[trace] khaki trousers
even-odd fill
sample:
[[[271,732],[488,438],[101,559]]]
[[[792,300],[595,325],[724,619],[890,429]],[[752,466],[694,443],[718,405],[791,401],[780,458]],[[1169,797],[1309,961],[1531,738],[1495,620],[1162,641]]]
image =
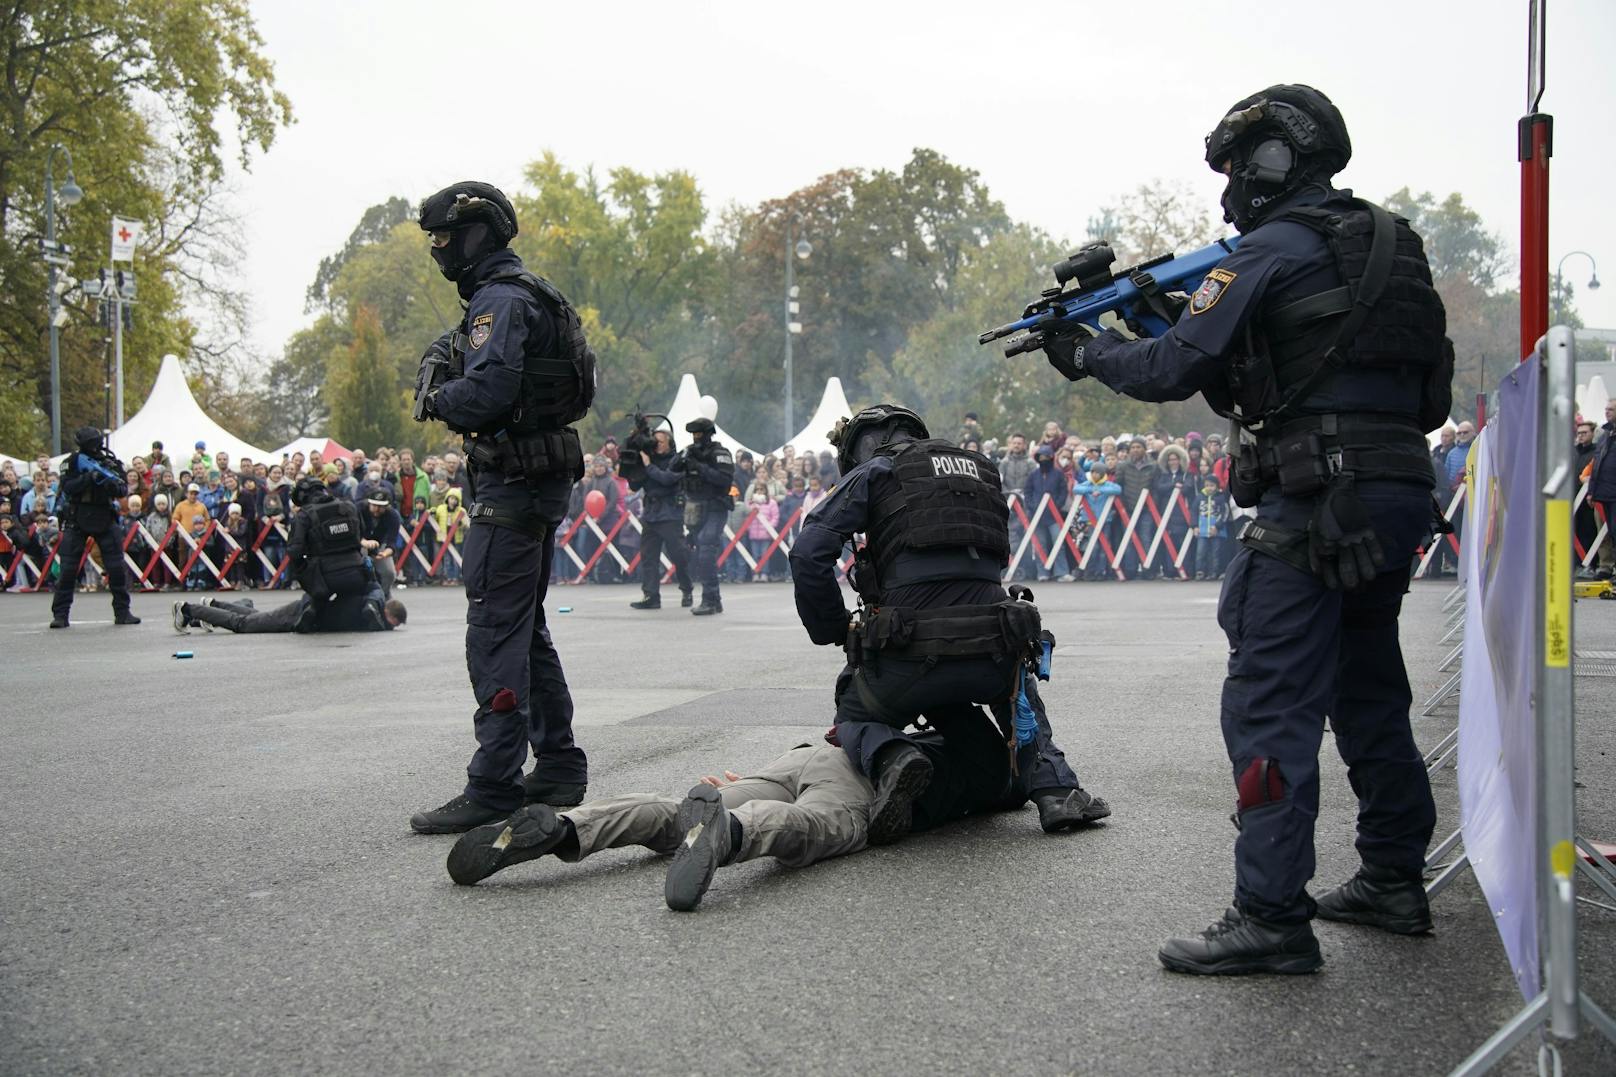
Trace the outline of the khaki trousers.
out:
[[[787,752],[753,774],[719,788],[724,805],[741,822],[743,838],[736,862],[769,856],[795,868],[863,849],[874,792],[869,782],[855,770],[842,750],[828,745],[804,745]],[[683,798],[641,794],[625,794],[591,802],[562,813],[573,825],[579,841],[578,860],[608,848],[637,845],[670,855],[685,836],[677,828],[677,810]]]

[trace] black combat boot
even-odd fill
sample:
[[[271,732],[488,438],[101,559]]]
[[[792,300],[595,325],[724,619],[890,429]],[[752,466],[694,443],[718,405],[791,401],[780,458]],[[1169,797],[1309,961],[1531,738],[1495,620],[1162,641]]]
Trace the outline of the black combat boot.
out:
[[[722,613],[723,611],[721,600],[715,599],[709,600],[704,598],[701,604],[697,606],[692,610],[692,614],[696,616],[704,616]]]
[[[635,601],[630,603],[630,608],[637,610],[653,610],[661,608],[660,597],[645,595],[641,600]]]
[[[1111,815],[1111,810],[1105,800],[1079,788],[1068,791],[1059,791],[1035,794],[1033,798],[1038,808],[1040,825],[1045,833],[1054,833],[1064,830],[1082,828]]]
[[[897,741],[881,747],[875,762],[877,774],[868,830],[867,840],[870,845],[890,844],[902,839],[911,830],[913,801],[923,793],[931,780],[933,769],[932,763],[917,747],[906,741]]]
[[[505,819],[511,812],[484,807],[463,794],[430,811],[418,813],[411,817],[410,826],[415,832],[423,834],[461,833],[483,825]]]
[[[133,614],[131,611],[127,610],[115,613],[114,622],[115,625],[137,625],[141,623],[141,619]]]
[[[463,835],[452,848],[447,859],[447,870],[455,883],[469,887],[506,867],[536,859],[555,850],[570,833],[568,824],[557,816],[550,806],[541,803],[523,807],[502,822],[477,827]]]
[[[59,614],[54,614],[52,620],[48,626],[52,629],[65,629],[70,628],[68,614],[63,613]]]
[[[669,908],[678,911],[690,911],[697,907],[710,884],[717,867],[729,862],[733,853],[729,812],[725,809],[718,788],[700,783],[691,789],[678,809],[677,828],[684,836],[671,861],[665,881],[665,901]]]
[[[681,599],[680,606],[683,608],[689,608],[693,606],[694,600],[692,591],[686,590],[681,592]]]
[[[562,783],[543,780],[534,772],[525,775],[523,779],[525,804],[531,805],[541,803],[557,808],[562,808],[578,806],[583,802],[587,789],[587,783]]]
[[[1317,899],[1318,915],[1326,920],[1372,926],[1397,934],[1412,935],[1429,933],[1433,928],[1427,896],[1421,878],[1366,864],[1351,879]]]
[[[1292,925],[1273,924],[1252,917],[1231,905],[1222,918],[1193,938],[1171,938],[1161,948],[1157,957],[1167,969],[1175,972],[1208,975],[1235,975],[1255,973],[1300,974],[1317,971],[1324,963],[1309,922]]]

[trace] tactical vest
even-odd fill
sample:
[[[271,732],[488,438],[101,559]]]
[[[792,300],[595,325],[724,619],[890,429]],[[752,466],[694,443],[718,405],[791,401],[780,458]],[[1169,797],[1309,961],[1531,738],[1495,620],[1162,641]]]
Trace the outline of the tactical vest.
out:
[[[524,287],[537,303],[555,318],[559,337],[559,353],[544,354],[536,334],[528,337],[517,400],[509,416],[492,429],[480,433],[495,433],[502,429],[515,437],[557,431],[585,417],[594,401],[598,361],[588,345],[575,309],[553,285],[525,269],[511,267],[488,276],[478,287],[499,281],[511,281]],[[464,325],[455,339],[451,370],[456,373],[463,371],[468,329]]]
[[[1241,505],[1254,504],[1262,489],[1279,482],[1287,496],[1317,493],[1336,472],[1352,471],[1361,479],[1388,479],[1429,484],[1431,477],[1424,432],[1445,422],[1451,403],[1452,347],[1445,337],[1445,311],[1433,286],[1421,239],[1405,220],[1357,199],[1346,212],[1313,206],[1290,209],[1272,219],[1305,225],[1325,239],[1343,284],[1270,311],[1249,329],[1247,353],[1230,364],[1228,394],[1239,410],[1238,424],[1255,430],[1255,445],[1245,444],[1235,466],[1242,472],[1233,492]],[[1333,380],[1369,371],[1387,372],[1406,390],[1382,406],[1343,413],[1328,410],[1321,392]],[[1387,226],[1383,254],[1374,258],[1376,215],[1383,215]],[[1354,309],[1360,297],[1369,305]]]
[[[880,488],[872,490],[872,522],[868,537],[881,590],[921,582],[955,579],[999,580],[1009,559],[1008,509],[1001,493],[999,472],[989,458],[936,438],[885,445],[875,454],[893,460],[891,477],[875,476]]]
[[[694,445],[684,450],[686,466],[682,488],[688,502],[720,502],[726,511],[735,504],[730,492],[734,484],[734,456],[728,448],[715,442],[709,442],[706,451]],[[693,464],[698,462],[710,467],[728,471],[730,479],[719,484],[707,481]]]
[[[298,574],[298,583],[311,597],[323,600],[334,594],[348,594],[361,592],[367,583],[364,557],[360,547],[360,524],[357,511],[351,503],[328,498],[307,505],[302,510],[307,530],[306,560]]]

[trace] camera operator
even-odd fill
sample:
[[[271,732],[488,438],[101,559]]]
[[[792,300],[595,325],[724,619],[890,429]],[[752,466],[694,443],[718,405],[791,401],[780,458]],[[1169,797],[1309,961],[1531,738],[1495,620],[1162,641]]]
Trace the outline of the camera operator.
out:
[[[665,552],[673,565],[681,596],[681,607],[693,606],[693,586],[688,567],[690,552],[683,531],[684,505],[681,474],[671,469],[678,456],[670,430],[658,429],[651,436],[651,448],[640,451],[641,476],[629,482],[631,490],[643,490],[643,504],[640,572],[643,598],[629,604],[636,610],[660,609],[661,555]],[[630,439],[631,450],[636,439]]]

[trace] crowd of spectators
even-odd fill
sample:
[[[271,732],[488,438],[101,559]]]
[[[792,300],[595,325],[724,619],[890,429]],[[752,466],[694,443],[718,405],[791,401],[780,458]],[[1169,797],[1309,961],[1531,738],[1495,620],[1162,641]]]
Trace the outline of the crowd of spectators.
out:
[[[424,454],[387,447],[324,460],[319,452],[272,461],[237,459],[197,441],[187,459],[171,456],[160,443],[128,462],[128,495],[118,501],[120,535],[140,531],[125,545],[151,588],[178,589],[242,588],[287,587],[281,565],[293,484],[309,475],[361,508],[365,547],[386,583],[398,586],[457,585],[466,524],[466,464],[457,450]],[[959,424],[955,441],[994,460],[1011,510],[1009,537],[1019,579],[1219,579],[1232,556],[1241,511],[1229,497],[1230,460],[1221,434],[1155,432],[1084,437],[1051,420],[1036,432],[1014,429],[989,437],[973,413]],[[788,552],[809,510],[828,496],[840,475],[832,452],[798,454],[789,444],[776,456],[738,451],[729,528],[735,540],[720,569],[732,583],[789,579]],[[611,437],[585,460],[585,475],[575,488],[552,566],[554,582],[623,582],[638,553],[641,497],[619,473],[619,446]],[[61,569],[50,560],[60,533],[59,476],[43,455],[21,476],[9,464],[0,473],[0,569],[10,590],[32,588],[45,564],[48,584]],[[1474,427],[1467,422],[1444,434],[1432,453],[1433,471],[1444,502],[1461,486]],[[1592,461],[1595,441],[1591,422],[1578,434],[1579,449]],[[1616,454],[1611,454],[1605,493],[1616,502]],[[1594,527],[1591,507],[1579,517],[1579,532]],[[100,575],[87,566],[81,584],[93,588]],[[1452,569],[1451,552],[1431,568]]]

